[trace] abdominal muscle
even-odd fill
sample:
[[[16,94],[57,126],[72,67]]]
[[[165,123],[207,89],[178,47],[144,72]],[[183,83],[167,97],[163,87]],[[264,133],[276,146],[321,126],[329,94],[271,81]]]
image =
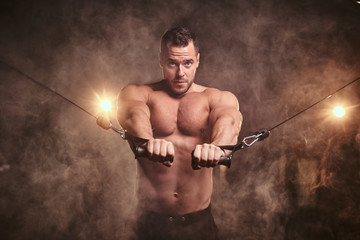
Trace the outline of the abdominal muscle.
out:
[[[146,158],[138,158],[138,174],[137,189],[140,207],[152,211],[164,214],[179,215],[197,211],[204,209],[209,206],[212,192],[212,168],[203,168],[199,170],[193,170],[191,166],[191,151],[202,141],[200,137],[188,136],[182,135],[178,132],[164,139],[171,141],[174,145],[175,151],[175,155],[172,167],[167,167],[158,162],[154,162]]]

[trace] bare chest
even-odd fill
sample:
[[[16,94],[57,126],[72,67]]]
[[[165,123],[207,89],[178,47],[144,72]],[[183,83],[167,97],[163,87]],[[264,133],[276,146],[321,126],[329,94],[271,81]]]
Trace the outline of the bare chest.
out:
[[[210,109],[207,97],[201,93],[190,93],[180,99],[175,99],[170,97],[164,93],[154,93],[154,94],[148,104],[150,109],[150,118],[155,138],[156,137],[164,137],[172,135],[177,131],[184,135],[205,137],[208,133],[209,125],[208,121]]]

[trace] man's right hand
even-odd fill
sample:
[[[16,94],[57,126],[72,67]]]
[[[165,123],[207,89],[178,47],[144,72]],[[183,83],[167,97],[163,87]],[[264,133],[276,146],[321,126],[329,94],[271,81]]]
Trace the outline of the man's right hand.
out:
[[[173,159],[175,151],[174,152],[174,147],[172,142],[164,140],[165,139],[152,139],[147,142],[146,147],[149,154],[149,159],[156,162],[159,162],[168,167],[172,166],[172,162],[168,159]]]

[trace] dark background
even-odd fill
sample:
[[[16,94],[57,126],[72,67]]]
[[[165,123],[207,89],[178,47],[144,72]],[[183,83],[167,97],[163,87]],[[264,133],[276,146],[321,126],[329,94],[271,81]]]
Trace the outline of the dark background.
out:
[[[136,199],[135,189],[136,163],[125,141],[112,131],[105,131],[96,125],[95,119],[62,99],[36,85],[3,63],[9,64],[62,94],[94,114],[100,114],[98,101],[106,96],[114,100],[121,88],[130,83],[144,84],[160,80],[161,72],[157,61],[159,40],[165,30],[177,24],[189,25],[197,34],[200,41],[201,62],[196,79],[197,83],[233,92],[239,100],[244,122],[240,138],[250,135],[260,128],[270,128],[344,85],[348,82],[360,76],[360,5],[350,0],[287,1],[283,0],[167,1],[160,0],[106,1],[2,1],[0,8],[0,99],[0,239],[131,239]],[[226,239],[262,240],[267,239],[356,239],[360,234],[360,168],[359,81],[320,104],[272,131],[269,138],[235,154],[231,169],[216,167],[214,174],[213,212],[222,237]],[[329,111],[337,104],[342,104],[348,113],[342,119],[333,117]],[[117,123],[113,112],[109,115]]]

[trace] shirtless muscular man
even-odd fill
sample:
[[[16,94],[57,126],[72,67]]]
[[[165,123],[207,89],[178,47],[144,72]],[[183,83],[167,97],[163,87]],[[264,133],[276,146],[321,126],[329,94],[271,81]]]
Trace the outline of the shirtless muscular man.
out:
[[[232,93],[199,85],[194,82],[196,71],[199,65],[200,56],[197,38],[189,29],[182,27],[176,27],[166,32],[161,39],[161,50],[159,56],[159,61],[163,74],[163,80],[152,84],[138,86],[134,85],[127,85],[120,93],[118,99],[118,120],[121,126],[128,131],[131,135],[149,140],[145,146],[149,154],[147,158],[143,157],[138,158],[138,167],[137,186],[140,212],[136,231],[138,239],[218,239],[216,226],[210,210],[210,204],[213,187],[212,179],[213,169],[221,157],[227,154],[217,146],[224,145],[236,144],[242,121],[237,99]],[[195,158],[201,170],[193,170],[191,166],[191,153],[194,149]],[[167,156],[172,156],[174,161],[169,163]]]

